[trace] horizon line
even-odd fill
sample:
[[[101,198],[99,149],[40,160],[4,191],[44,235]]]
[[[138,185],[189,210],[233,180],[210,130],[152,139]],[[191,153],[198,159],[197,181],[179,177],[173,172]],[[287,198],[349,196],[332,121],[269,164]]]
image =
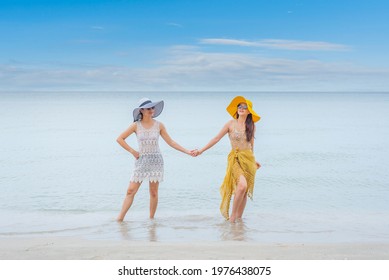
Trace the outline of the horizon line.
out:
[[[0,94],[3,93],[58,93],[109,93],[137,93],[146,92],[151,93],[155,92],[168,93],[179,93],[190,92],[207,93],[211,92],[220,93],[229,93],[227,92],[236,93],[242,92],[257,93],[389,93],[389,90],[326,90],[322,91],[318,90],[0,90]]]

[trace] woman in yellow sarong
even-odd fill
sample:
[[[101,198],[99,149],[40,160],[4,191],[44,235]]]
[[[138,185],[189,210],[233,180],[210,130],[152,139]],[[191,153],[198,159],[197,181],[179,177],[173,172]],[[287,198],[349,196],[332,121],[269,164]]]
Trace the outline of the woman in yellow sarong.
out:
[[[228,163],[225,177],[220,189],[222,199],[220,210],[223,216],[232,223],[239,219],[241,219],[247,202],[247,197],[252,199],[253,194],[255,174],[260,165],[255,159],[253,152],[255,128],[255,124],[260,118],[252,108],[252,102],[241,95],[234,98],[226,109],[233,119],[227,122],[219,133],[206,145],[202,148],[193,152],[195,156],[199,155],[213,146],[223,137],[228,133],[232,149],[228,157]],[[230,201],[233,194],[234,197],[231,216],[229,215]]]

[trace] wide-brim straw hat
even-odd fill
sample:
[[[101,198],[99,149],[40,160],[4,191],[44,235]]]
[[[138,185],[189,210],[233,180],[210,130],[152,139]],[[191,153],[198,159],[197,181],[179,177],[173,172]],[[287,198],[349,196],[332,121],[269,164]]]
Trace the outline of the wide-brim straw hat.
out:
[[[236,118],[238,117],[237,112],[238,108],[237,108],[240,103],[246,103],[248,108],[248,111],[252,114],[252,118],[254,122],[255,122],[259,121],[261,117],[253,110],[253,106],[251,101],[242,96],[236,96],[227,107],[226,109],[229,114],[234,118]]]
[[[164,101],[160,100],[162,101],[153,102],[148,98],[141,98],[143,99],[139,100],[138,107],[133,110],[133,114],[134,122],[139,120],[141,116],[140,110],[149,108],[154,107],[154,113],[153,118],[158,117],[161,113],[163,111],[164,105]]]

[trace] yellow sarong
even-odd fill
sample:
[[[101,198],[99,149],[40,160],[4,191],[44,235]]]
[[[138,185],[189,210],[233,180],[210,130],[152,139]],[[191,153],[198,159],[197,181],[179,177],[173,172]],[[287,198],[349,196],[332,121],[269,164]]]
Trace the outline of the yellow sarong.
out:
[[[220,207],[221,214],[228,220],[229,218],[229,209],[230,205],[231,197],[235,192],[236,187],[240,177],[242,175],[244,176],[247,182],[247,194],[250,199],[252,199],[254,186],[255,174],[257,169],[255,159],[252,150],[241,150],[233,149],[228,156],[228,163],[225,177],[223,182],[220,188],[220,192],[222,199]]]

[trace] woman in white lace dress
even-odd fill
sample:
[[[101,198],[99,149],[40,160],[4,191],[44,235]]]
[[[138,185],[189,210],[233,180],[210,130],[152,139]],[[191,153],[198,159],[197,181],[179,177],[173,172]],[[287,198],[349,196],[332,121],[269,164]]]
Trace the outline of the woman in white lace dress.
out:
[[[133,202],[135,195],[143,181],[149,181],[150,205],[150,219],[154,218],[158,202],[158,191],[159,183],[163,181],[164,169],[164,162],[159,148],[158,141],[160,135],[168,145],[181,152],[191,155],[190,151],[184,148],[174,141],[169,135],[164,124],[154,119],[163,111],[164,101],[152,102],[149,98],[144,98],[139,101],[139,106],[133,110],[134,123],[117,138],[117,142],[126,150],[132,154],[136,160],[134,170],[123,204],[122,208],[117,219],[118,221],[122,221]],[[138,142],[138,151],[128,145],[125,139],[135,132]]]

